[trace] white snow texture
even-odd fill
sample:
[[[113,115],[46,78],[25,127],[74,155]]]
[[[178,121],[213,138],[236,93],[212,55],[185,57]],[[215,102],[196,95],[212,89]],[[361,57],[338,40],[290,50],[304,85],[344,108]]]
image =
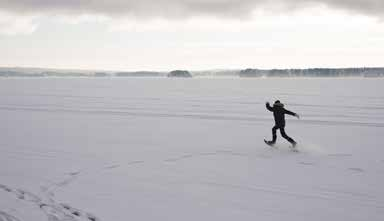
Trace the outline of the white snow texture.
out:
[[[194,221],[198,220],[219,221],[290,220],[294,221],[353,220],[384,220],[384,151],[381,138],[384,134],[384,79],[224,79],[100,78],[0,78],[0,221],[115,221],[138,220]],[[290,151],[288,142],[282,139],[279,133],[276,147],[272,148],[264,144],[263,139],[271,139],[271,129],[274,123],[272,113],[266,110],[265,101],[272,102],[278,98],[287,109],[299,113],[302,119],[287,116],[286,132],[298,142],[298,153]]]

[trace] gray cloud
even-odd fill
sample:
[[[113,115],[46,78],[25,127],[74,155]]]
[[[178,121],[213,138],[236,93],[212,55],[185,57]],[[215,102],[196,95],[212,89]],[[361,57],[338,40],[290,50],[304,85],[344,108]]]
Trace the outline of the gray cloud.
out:
[[[358,13],[378,17],[384,16],[384,0],[0,0],[0,9],[10,12],[21,13],[44,13],[67,14],[100,14],[110,16],[130,16],[142,18],[164,17],[169,18],[189,17],[203,15],[226,17],[243,17],[251,14],[254,9],[284,9],[288,11],[306,6],[309,4],[322,4],[334,8],[352,11]]]

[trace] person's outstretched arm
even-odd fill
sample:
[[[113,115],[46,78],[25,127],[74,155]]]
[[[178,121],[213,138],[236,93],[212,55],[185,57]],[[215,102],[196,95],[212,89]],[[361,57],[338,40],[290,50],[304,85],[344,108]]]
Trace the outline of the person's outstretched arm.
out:
[[[300,116],[298,114],[288,110],[284,109],[284,113],[290,115],[297,117],[299,120]]]
[[[266,107],[269,111],[273,112],[273,108],[270,106],[269,102],[266,102]]]

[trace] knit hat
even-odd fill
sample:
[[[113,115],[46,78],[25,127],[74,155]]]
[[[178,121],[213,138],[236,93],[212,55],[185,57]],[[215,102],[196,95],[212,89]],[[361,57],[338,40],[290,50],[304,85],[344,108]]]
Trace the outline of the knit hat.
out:
[[[278,100],[277,99],[274,103],[274,106],[283,107],[284,107],[284,104],[282,103]]]

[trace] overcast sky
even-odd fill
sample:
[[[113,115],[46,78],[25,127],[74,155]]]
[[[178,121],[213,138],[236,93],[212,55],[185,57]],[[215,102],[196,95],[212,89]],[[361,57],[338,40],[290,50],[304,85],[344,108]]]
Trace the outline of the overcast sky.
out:
[[[197,0],[50,0],[0,0],[0,66],[42,67],[121,70],[150,70],[240,68],[285,68],[330,67],[383,66],[384,48],[384,0]]]

